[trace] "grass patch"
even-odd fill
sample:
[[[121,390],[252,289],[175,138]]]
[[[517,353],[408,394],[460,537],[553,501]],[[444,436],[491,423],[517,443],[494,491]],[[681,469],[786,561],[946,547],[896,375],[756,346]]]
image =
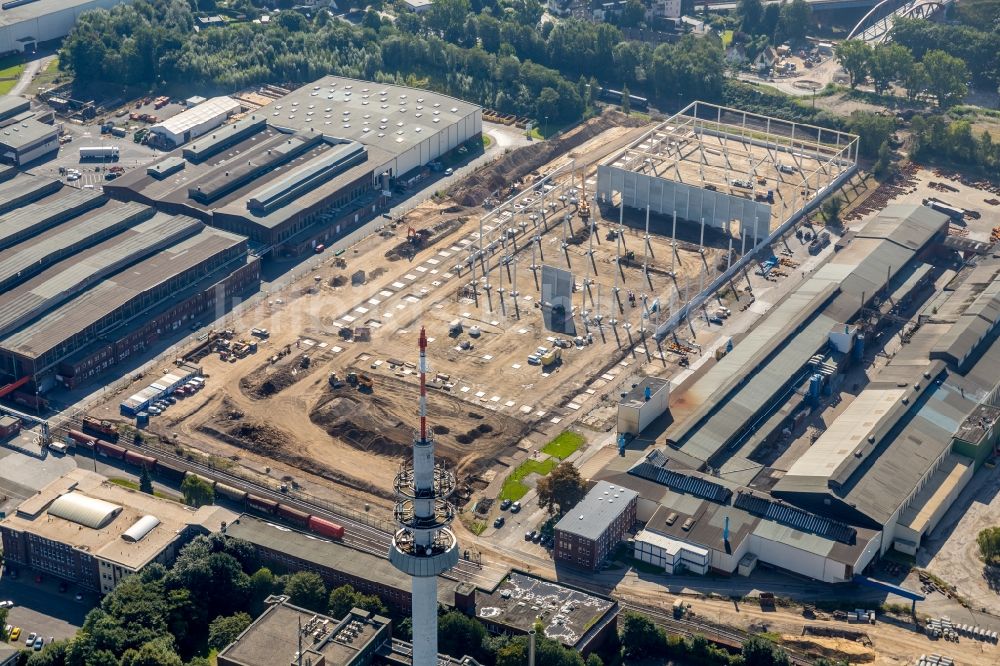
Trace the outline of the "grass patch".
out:
[[[539,461],[532,459],[527,460],[517,467],[505,480],[498,498],[501,501],[507,499],[514,501],[520,500],[528,491],[529,487],[522,482],[524,478],[534,473],[544,476],[548,475],[557,465],[559,461],[554,458],[549,458],[543,461]]]
[[[585,439],[581,434],[566,430],[541,449],[543,453],[561,460],[565,459],[579,449],[585,443]]]
[[[109,481],[113,484],[136,491],[139,491],[139,483],[128,479],[120,478],[109,478]],[[181,502],[179,498],[169,494],[154,489],[153,496],[159,498],[177,502]]]
[[[489,148],[493,141],[487,134],[482,134],[482,139],[483,149],[485,150]]]
[[[59,70],[59,62],[58,58],[53,58],[42,71],[37,74],[29,86],[28,90],[36,94],[41,90],[50,88],[60,82],[64,79],[68,79],[70,75]]]
[[[470,531],[477,536],[479,536],[486,530],[487,524],[483,521],[473,521],[469,527]]]

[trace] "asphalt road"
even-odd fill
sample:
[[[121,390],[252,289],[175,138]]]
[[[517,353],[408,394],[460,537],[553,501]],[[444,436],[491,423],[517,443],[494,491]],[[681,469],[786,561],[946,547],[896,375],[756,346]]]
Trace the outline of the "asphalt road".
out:
[[[7,623],[22,630],[20,641],[22,647],[29,633],[36,632],[42,636],[47,643],[50,637],[60,640],[72,637],[82,624],[87,612],[97,604],[98,600],[92,593],[85,594],[80,602],[75,600],[76,589],[72,585],[66,592],[58,593],[58,581],[50,576],[45,576],[42,583],[36,583],[33,572],[23,570],[15,580],[5,573],[0,579],[0,600],[11,600],[16,604],[8,613]]]

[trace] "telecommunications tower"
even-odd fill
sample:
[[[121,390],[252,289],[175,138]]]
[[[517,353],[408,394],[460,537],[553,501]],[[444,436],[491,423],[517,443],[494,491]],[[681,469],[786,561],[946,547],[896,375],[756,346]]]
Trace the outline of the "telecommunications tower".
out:
[[[395,567],[412,578],[412,666],[436,666],[438,662],[437,599],[437,576],[457,565],[459,556],[456,537],[448,527],[454,516],[454,509],[447,499],[454,489],[455,478],[443,465],[435,463],[433,438],[427,428],[426,357],[427,338],[422,326],[419,338],[420,399],[419,404],[420,427],[414,438],[412,463],[404,461],[394,483],[398,499],[394,514],[400,528],[394,536],[389,559]]]

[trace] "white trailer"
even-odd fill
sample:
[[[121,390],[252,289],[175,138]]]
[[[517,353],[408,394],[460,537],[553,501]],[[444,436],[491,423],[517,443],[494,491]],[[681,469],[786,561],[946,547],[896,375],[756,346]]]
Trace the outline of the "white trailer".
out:
[[[81,147],[79,150],[80,160],[95,159],[106,159],[117,160],[119,156],[119,146],[109,145],[111,146],[101,146]]]

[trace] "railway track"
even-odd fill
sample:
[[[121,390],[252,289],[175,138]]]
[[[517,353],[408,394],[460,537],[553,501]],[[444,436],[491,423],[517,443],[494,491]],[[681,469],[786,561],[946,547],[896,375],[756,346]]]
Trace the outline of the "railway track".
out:
[[[360,551],[387,559],[393,533],[342,514],[298,496],[292,491],[280,491],[248,480],[226,471],[187,459],[163,447],[135,445],[131,434],[120,436],[117,445],[143,455],[150,455],[168,462],[174,467],[238,489],[342,525],[346,530],[341,542]],[[508,569],[489,563],[476,562],[465,558],[464,550],[458,564],[443,577],[460,582],[481,583],[491,588]],[[64,438],[69,430],[82,427],[82,419],[75,419],[70,422],[65,422],[53,429],[53,436],[57,439]]]
[[[690,638],[696,635],[700,635],[716,643],[732,649],[740,649],[743,643],[751,635],[740,630],[720,627],[710,624],[688,619],[676,618],[671,613],[661,609],[625,601],[619,600],[621,607],[625,610],[632,610],[646,616],[655,624],[671,633],[680,635]],[[800,651],[782,646],[793,664],[804,666],[809,666],[814,663],[814,659],[805,653]]]

